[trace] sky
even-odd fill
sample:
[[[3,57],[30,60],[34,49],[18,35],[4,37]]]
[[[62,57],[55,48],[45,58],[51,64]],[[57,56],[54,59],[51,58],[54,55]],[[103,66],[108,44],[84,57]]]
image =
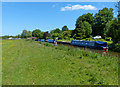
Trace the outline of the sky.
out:
[[[36,29],[39,29],[44,32],[46,31],[50,31],[57,28],[62,29],[63,26],[66,25],[67,25],[70,30],[76,29],[75,28],[75,24],[78,17],[89,12],[89,13],[93,13],[94,16],[97,12],[105,7],[109,8],[113,8],[114,10],[114,17],[116,17],[117,13],[117,11],[115,7],[116,2],[2,2],[2,36],[5,35],[17,35],[22,33],[22,30],[27,29],[25,30],[32,31]]]

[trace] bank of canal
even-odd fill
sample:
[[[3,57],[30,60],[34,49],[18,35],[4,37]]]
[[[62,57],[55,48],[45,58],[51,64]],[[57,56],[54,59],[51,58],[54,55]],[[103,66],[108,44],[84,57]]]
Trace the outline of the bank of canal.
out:
[[[59,40],[58,45],[62,45],[60,44],[64,45],[69,46],[76,48],[79,48],[84,50],[84,47],[75,46],[71,46],[70,43],[71,42],[60,42]],[[120,58],[120,53],[118,52],[116,52],[109,50],[107,54],[105,55],[118,57]],[[85,50],[90,50],[88,51],[95,52],[101,54],[105,54],[104,50],[99,50],[95,49],[85,48]]]

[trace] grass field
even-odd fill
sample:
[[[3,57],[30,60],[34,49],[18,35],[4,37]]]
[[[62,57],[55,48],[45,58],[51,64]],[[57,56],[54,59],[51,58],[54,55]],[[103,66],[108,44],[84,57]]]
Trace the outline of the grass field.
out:
[[[94,85],[118,85],[118,58],[110,57],[101,55],[96,53],[92,53],[78,49],[66,47],[61,45],[62,46],[53,46],[55,47],[50,46],[46,46],[37,42],[33,41],[19,40],[3,40],[2,45],[2,73],[3,71],[2,78],[2,84],[5,85]]]

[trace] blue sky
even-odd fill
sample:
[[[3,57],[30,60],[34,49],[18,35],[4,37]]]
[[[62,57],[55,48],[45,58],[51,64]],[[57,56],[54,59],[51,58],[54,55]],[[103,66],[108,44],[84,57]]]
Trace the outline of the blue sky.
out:
[[[89,12],[94,14],[98,12],[100,10],[105,7],[110,8],[116,9],[115,8],[115,2],[3,2],[2,5],[2,35],[16,35],[21,34],[22,30],[24,29],[32,31],[35,29],[39,29],[44,32],[45,31],[49,31],[56,28],[60,28],[60,29],[65,25],[67,25],[70,30],[74,29],[75,27],[75,23],[77,18],[82,15]],[[114,16],[118,15],[117,14],[117,10],[114,10]]]

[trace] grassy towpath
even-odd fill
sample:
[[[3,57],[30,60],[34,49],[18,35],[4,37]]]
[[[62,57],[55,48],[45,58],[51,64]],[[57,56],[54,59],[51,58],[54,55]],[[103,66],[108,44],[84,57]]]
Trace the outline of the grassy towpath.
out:
[[[118,60],[117,58],[107,57],[102,57],[98,54],[89,53],[86,53],[80,50],[76,50],[74,49],[67,51],[68,50],[63,50],[58,46],[54,47],[46,46],[37,42],[32,41],[20,40],[3,40],[2,45],[2,74],[2,84],[5,85],[91,85],[95,84],[100,85],[118,85]]]

